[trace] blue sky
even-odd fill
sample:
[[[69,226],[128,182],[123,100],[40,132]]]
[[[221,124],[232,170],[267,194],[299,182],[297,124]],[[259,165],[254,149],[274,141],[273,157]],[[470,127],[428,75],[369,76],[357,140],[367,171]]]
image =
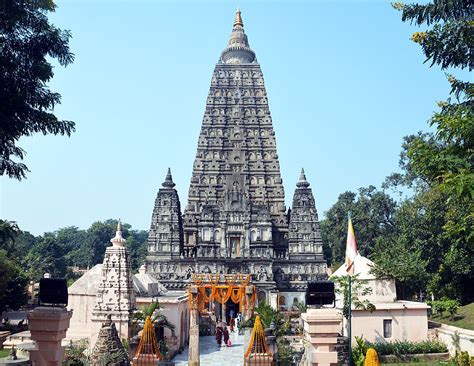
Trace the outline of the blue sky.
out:
[[[447,98],[449,87],[444,75],[437,67],[429,68],[418,46],[408,39],[417,28],[401,22],[399,13],[384,1],[229,1],[120,1],[58,0],[58,8],[51,18],[56,25],[72,31],[71,47],[76,56],[75,63],[65,68],[57,68],[50,88],[62,94],[62,104],[55,109],[57,116],[77,122],[77,132],[70,138],[38,135],[20,141],[28,154],[25,160],[31,171],[26,180],[19,182],[1,177],[1,217],[17,221],[21,228],[37,234],[73,225],[85,228],[98,219],[119,218],[138,229],[148,229],[156,193],[164,178],[167,167],[171,167],[183,207],[185,206],[200,127],[213,68],[230,35],[235,9],[240,4],[246,32],[263,70],[276,137],[287,203],[290,204],[299,172],[302,165],[312,186],[320,216],[335,202],[340,193],[371,184],[379,186],[387,175],[396,170],[403,136],[427,128],[427,121],[436,108],[435,101]]]

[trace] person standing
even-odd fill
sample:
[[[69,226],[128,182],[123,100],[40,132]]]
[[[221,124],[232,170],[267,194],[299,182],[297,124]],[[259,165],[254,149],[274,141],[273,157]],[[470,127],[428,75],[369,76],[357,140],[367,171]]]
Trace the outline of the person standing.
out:
[[[223,332],[223,336],[225,345],[228,346],[229,346],[229,332],[227,328],[227,326],[224,322]]]
[[[219,320],[217,323],[216,329],[216,333],[215,336],[218,346],[221,347],[222,340],[223,334],[222,324]]]
[[[235,319],[231,316],[229,324],[230,328],[230,332],[234,332],[235,323]]]

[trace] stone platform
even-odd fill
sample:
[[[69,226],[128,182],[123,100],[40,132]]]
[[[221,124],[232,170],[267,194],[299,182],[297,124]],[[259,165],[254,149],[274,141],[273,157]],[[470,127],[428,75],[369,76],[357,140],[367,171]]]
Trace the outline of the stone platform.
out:
[[[206,336],[200,337],[200,366],[223,366],[225,365],[240,366],[244,365],[244,335],[239,336],[236,332],[230,334],[230,339],[232,343],[231,347],[222,346],[221,348],[218,347],[214,336]],[[173,360],[176,366],[183,366],[188,365],[188,348],[186,348],[183,353],[176,356]]]

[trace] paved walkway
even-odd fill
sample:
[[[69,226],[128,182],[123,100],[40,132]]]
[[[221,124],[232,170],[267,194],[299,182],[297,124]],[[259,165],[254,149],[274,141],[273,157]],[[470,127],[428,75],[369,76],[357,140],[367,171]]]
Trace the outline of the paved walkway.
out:
[[[214,336],[204,336],[200,337],[200,366],[223,366],[227,365],[238,366],[243,366],[243,357],[244,353],[243,344],[243,335],[239,336],[236,332],[230,334],[230,339],[232,343],[232,347],[218,347]],[[188,365],[188,347],[182,353],[176,356],[173,360],[176,366],[181,366]]]

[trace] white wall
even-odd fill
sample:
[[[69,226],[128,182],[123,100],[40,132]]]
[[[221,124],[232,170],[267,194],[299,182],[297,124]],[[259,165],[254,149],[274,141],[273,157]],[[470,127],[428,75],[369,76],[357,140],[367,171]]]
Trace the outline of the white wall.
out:
[[[428,334],[427,309],[411,309],[401,308],[399,309],[387,309],[377,310],[371,313],[369,311],[353,310],[352,315],[352,336],[359,336],[371,342],[392,342],[396,340],[421,341],[428,339]],[[383,327],[383,319],[392,319],[392,338],[384,338]]]
[[[474,355],[474,331],[460,328],[443,324],[438,327],[430,330],[430,334],[431,334],[440,341],[444,343],[448,346],[448,350],[451,355],[455,355],[456,351],[456,346],[462,351],[467,351],[471,356]],[[454,339],[458,337],[458,345],[455,344]]]

